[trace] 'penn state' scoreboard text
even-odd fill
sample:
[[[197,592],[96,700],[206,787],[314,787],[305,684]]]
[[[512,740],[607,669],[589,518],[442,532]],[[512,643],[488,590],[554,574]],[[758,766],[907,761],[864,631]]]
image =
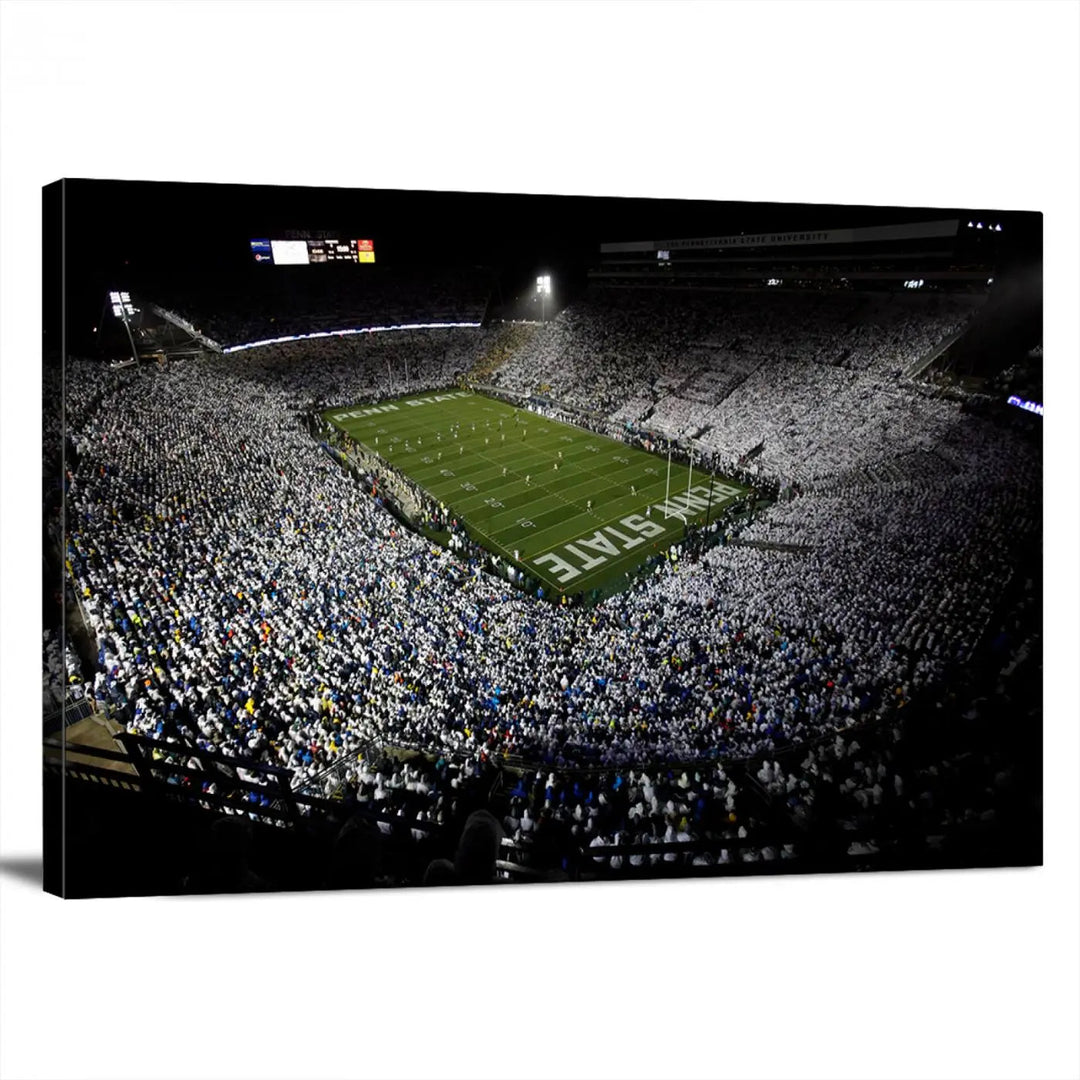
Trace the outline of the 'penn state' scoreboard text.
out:
[[[356,239],[253,239],[249,242],[255,262],[276,265],[302,265],[324,263],[375,263],[374,244],[372,240]]]

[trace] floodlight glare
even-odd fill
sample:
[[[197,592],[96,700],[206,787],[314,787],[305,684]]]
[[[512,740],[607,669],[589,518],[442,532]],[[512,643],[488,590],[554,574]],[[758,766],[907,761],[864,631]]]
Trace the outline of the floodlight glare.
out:
[[[115,317],[122,317],[123,311],[121,305],[115,304],[111,306]]]
[[[109,299],[114,303],[118,303],[122,300],[119,292],[109,292]]]
[[[976,226],[977,229],[983,229],[983,225],[980,221]]]
[[[537,293],[540,297],[541,301],[541,322],[546,323],[546,297],[551,294],[551,279],[550,275],[539,275],[537,278]]]

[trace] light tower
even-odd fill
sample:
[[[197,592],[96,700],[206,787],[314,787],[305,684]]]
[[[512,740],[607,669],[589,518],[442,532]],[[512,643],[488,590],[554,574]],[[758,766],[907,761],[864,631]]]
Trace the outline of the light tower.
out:
[[[137,364],[138,357],[130,327],[129,317],[135,315],[138,310],[132,305],[130,294],[126,291],[110,291],[109,298],[114,316],[122,320],[130,343],[133,361]]]
[[[537,291],[541,298],[542,312],[541,323],[546,322],[546,298],[551,295],[551,279],[550,275],[542,275],[537,277]]]

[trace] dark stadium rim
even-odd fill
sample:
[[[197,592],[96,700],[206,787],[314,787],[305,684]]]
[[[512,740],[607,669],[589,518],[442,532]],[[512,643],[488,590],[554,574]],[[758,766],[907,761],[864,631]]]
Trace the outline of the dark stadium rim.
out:
[[[339,432],[339,448],[353,464],[374,478],[374,494],[391,496],[412,524],[426,535],[458,551],[468,552],[473,543],[488,554],[493,571],[534,595],[564,603],[578,598],[595,599],[618,591],[659,561],[678,561],[678,548],[697,526],[712,524],[750,489],[731,480],[649,452],[637,440],[624,442],[549,417],[537,410],[457,387],[325,410],[320,415]]]

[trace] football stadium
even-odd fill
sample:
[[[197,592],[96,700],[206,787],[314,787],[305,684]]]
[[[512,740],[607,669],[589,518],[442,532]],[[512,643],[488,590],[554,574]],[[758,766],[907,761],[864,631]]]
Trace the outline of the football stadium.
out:
[[[695,485],[692,464],[665,465],[647,451],[470,391],[456,390],[446,394],[413,396],[352,410],[331,410],[323,415],[349,436],[350,444],[381,457],[438,502],[442,519],[460,520],[471,539],[505,561],[505,567],[539,578],[537,594],[598,594],[603,585],[627,577],[649,557],[670,557],[670,548],[694,526],[710,527],[713,503],[718,511],[748,490],[700,472]]]
[[[1041,221],[1037,214],[976,209],[799,206],[64,181],[45,190],[44,583],[44,745],[46,888],[68,896],[513,883],[1037,864],[1041,857],[1042,449]],[[163,252],[139,226],[140,208],[167,205],[174,233],[214,239]]]

